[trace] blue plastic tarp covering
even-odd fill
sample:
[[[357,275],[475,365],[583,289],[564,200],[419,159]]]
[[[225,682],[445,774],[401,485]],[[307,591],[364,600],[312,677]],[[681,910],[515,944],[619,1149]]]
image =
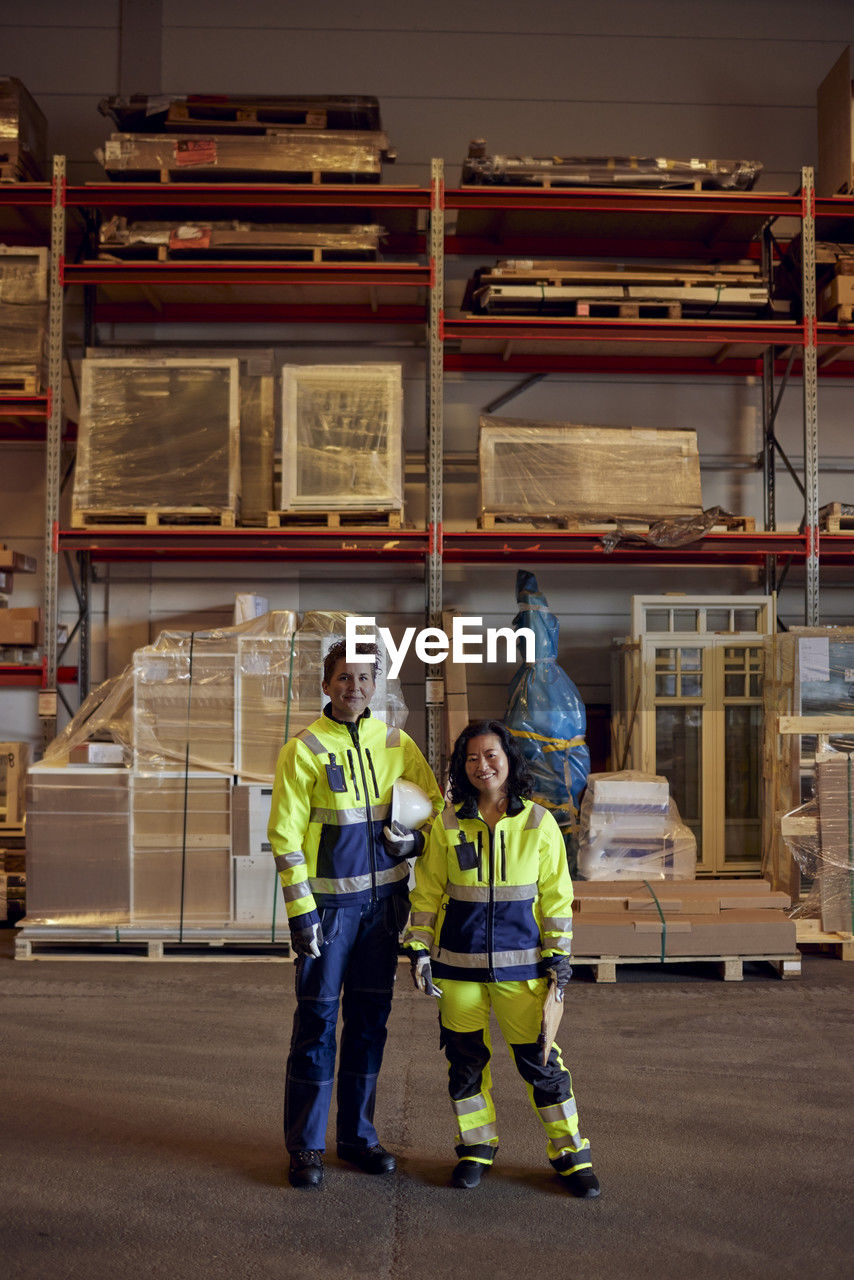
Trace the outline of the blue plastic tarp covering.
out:
[[[505,722],[524,753],[534,779],[535,798],[552,810],[571,810],[577,812],[590,769],[589,751],[585,742],[586,724],[585,706],[575,684],[557,662],[559,623],[538,587],[536,577],[528,571],[518,571],[516,585],[519,610],[512,622],[514,631],[526,626],[533,631],[535,639],[535,662],[522,664],[514,676],[509,687]],[[569,811],[565,820],[572,820]]]

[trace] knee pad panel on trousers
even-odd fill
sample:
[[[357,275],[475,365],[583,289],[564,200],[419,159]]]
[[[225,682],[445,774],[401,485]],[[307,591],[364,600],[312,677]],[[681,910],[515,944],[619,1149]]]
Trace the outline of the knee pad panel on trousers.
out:
[[[567,1070],[559,1064],[556,1052],[553,1048],[545,1065],[541,1062],[541,1050],[537,1043],[531,1044],[515,1044],[510,1046],[513,1054],[517,1069],[522,1077],[533,1088],[533,1098],[535,1106],[542,1107],[567,1100],[571,1095],[572,1091],[571,1079]]]
[[[459,1032],[448,1029],[440,1024],[440,1047],[444,1049],[449,1065],[449,1094],[454,1100],[467,1098],[480,1089],[483,1071],[490,1059],[490,1050],[486,1044],[483,1031]]]

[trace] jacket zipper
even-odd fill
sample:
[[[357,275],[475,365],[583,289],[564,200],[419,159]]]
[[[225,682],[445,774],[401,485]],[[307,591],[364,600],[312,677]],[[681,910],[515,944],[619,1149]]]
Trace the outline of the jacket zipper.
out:
[[[500,835],[501,857],[501,878],[503,882],[506,882],[507,875],[506,870],[506,852],[504,831],[501,830]]]
[[[489,830],[489,873],[486,940],[487,946],[488,981],[495,982],[495,977],[493,963],[494,932],[494,885],[495,879],[494,856],[494,832]]]
[[[364,789],[366,821],[365,825],[366,841],[370,864],[371,884],[371,902],[377,902],[376,861],[369,792],[362,754],[358,739],[358,721],[353,738],[357,758],[360,766],[360,772]]]
[[[478,880],[484,880],[482,853],[482,832],[478,830],[477,837],[478,874]]]

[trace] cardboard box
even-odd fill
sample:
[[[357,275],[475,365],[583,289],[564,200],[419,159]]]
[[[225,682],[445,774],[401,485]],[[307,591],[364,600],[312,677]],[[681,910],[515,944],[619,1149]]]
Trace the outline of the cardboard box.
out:
[[[11,572],[34,573],[37,569],[37,562],[35,558],[10,549],[4,545],[0,547],[0,570]]]
[[[0,609],[0,645],[35,646],[39,644],[41,609],[37,608],[12,608]]]
[[[0,742],[0,833],[3,827],[20,827],[23,823],[26,810],[25,801],[25,782],[30,753],[28,742]]]
[[[267,834],[273,786],[259,785],[235,785],[232,792],[232,852],[235,857],[257,857],[271,859],[272,850]]]
[[[276,937],[288,938],[287,914],[280,882],[273,858],[268,854],[257,857],[240,857],[233,861],[234,883],[234,922],[243,925],[254,924],[264,927],[272,927],[275,902]]]

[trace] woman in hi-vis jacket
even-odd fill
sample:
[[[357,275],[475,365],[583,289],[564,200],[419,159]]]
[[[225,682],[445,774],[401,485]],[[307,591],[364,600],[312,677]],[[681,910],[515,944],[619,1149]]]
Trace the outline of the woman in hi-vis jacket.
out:
[[[547,1156],[571,1194],[588,1199],[600,1194],[587,1139],[581,1136],[571,1080],[557,1044],[552,1044],[544,1065],[538,1040],[549,979],[562,991],[570,976],[572,886],[562,837],[552,814],[529,799],[531,783],[524,758],[503,723],[489,720],[471,723],[456,740],[450,766],[451,805],[434,820],[425,852],[416,864],[410,926],[405,939],[416,987],[439,1000],[441,1043],[449,1063],[449,1091],[457,1126],[456,1164],[451,1184],[464,1189],[476,1187],[498,1152],[498,1132],[491,1092],[489,1019],[492,1008],[547,1135]]]

